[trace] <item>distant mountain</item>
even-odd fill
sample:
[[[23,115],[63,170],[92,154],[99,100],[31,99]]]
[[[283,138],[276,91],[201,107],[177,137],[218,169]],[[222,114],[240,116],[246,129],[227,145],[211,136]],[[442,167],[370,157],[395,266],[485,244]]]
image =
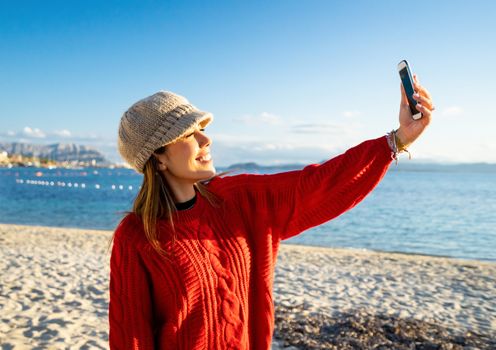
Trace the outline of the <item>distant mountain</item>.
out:
[[[236,170],[255,172],[263,172],[282,171],[286,171],[295,170],[303,168],[306,164],[289,164],[267,165],[260,165],[254,162],[250,162],[246,163],[236,163],[229,166],[224,170]]]
[[[397,166],[393,163],[390,167],[391,170],[396,171],[423,172],[466,172],[489,173],[496,173],[496,164],[492,163],[425,163],[410,161],[407,159],[400,159]]]
[[[9,143],[0,143],[0,151],[2,150],[6,151],[9,155],[21,155],[27,157],[31,157],[46,158],[58,162],[74,162],[86,162],[90,163],[94,160],[95,163],[100,166],[106,166],[114,164],[108,160],[97,150],[91,147],[69,143],[58,143],[47,145],[43,145],[15,142]]]

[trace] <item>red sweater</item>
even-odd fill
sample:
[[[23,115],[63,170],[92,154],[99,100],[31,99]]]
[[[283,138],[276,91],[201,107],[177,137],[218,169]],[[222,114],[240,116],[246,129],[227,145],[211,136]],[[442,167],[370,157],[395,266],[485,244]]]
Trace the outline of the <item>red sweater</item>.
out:
[[[274,325],[273,278],[278,248],[281,241],[334,218],[356,205],[374,188],[385,174],[391,161],[391,152],[385,136],[367,141],[322,164],[311,164],[300,170],[268,175],[246,174],[213,178],[207,187],[223,199],[221,208],[213,208],[199,193],[195,205],[190,209],[179,211],[176,220],[177,240],[173,246],[164,233],[163,247],[175,253],[173,262],[162,260],[146,241],[140,218],[134,214],[127,215],[117,227],[111,257],[109,320],[111,349],[270,349]],[[160,220],[159,225],[160,232],[170,232],[166,220]]]

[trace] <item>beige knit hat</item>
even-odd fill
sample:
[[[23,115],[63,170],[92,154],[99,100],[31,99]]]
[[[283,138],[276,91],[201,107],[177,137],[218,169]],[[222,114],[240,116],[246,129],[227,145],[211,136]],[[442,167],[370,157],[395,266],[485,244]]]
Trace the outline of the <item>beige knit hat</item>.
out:
[[[121,117],[118,134],[118,150],[124,160],[132,166],[138,173],[143,173],[145,163],[156,149],[174,141],[192,130],[200,123],[205,128],[213,119],[213,115],[208,112],[201,111],[189,103],[187,99],[182,96],[166,91],[160,91],[135,103]]]

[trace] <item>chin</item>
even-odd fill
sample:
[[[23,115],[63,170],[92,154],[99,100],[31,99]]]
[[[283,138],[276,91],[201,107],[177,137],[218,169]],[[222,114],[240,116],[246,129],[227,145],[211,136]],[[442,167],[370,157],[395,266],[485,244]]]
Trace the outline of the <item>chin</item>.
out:
[[[216,170],[214,166],[212,165],[205,169],[200,170],[199,173],[202,181],[210,178],[214,176],[216,174]]]
[[[216,174],[216,170],[214,166],[212,166],[211,169],[211,173],[210,177],[212,177]]]

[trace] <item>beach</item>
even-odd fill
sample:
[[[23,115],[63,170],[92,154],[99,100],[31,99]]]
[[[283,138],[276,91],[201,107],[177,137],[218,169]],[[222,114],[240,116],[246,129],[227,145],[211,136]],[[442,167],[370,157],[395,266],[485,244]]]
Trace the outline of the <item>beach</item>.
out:
[[[418,327],[419,331],[437,329],[439,334],[455,339],[453,344],[435,346],[434,342],[441,338],[433,336],[431,349],[490,349],[496,336],[496,263],[425,256],[343,249],[322,248],[282,244],[279,252],[274,283],[274,297],[276,309],[276,329],[273,348],[333,348],[330,339],[334,331],[341,334],[356,323],[364,326],[369,346],[378,333],[378,329],[367,329],[367,325],[400,334],[403,330],[394,328]],[[113,231],[0,224],[0,264],[2,272],[0,283],[0,349],[108,349],[108,286],[110,252],[106,250]],[[347,336],[347,344],[353,344],[354,340]],[[348,320],[346,324],[337,321]]]

